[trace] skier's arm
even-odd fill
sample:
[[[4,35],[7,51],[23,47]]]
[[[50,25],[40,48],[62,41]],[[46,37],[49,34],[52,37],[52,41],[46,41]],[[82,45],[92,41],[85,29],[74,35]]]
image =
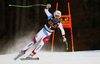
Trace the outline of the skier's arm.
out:
[[[46,14],[48,16],[48,20],[49,19],[53,17],[51,13],[49,11],[49,7],[46,7],[44,10]]]
[[[61,29],[62,36],[65,36],[65,32],[63,27],[61,22],[59,25],[60,31]]]
[[[52,15],[48,10],[47,6],[44,10],[46,14],[48,17]]]
[[[62,23],[60,23],[59,26],[60,29],[62,34],[63,40],[63,42],[66,42],[67,40],[65,36],[65,31],[62,25]]]

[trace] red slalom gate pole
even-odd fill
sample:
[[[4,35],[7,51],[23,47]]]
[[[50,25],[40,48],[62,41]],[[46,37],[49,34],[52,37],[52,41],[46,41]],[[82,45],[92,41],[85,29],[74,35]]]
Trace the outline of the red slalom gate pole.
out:
[[[70,30],[71,32],[71,36],[72,46],[72,50],[74,53],[74,48],[73,37],[72,27],[72,23],[69,24],[71,24]],[[69,17],[69,21],[71,22],[71,18],[70,7],[69,2],[68,1],[68,5]]]
[[[54,38],[55,31],[54,30],[52,37],[52,42],[51,51],[53,51],[53,50]],[[56,5],[56,11],[58,8],[58,2]]]

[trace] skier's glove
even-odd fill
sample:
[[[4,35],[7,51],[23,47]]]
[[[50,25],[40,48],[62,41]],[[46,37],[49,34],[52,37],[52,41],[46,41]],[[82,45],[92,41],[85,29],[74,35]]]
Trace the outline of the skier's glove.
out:
[[[65,36],[63,36],[63,42],[67,42],[67,38],[66,40]]]
[[[47,8],[51,8],[51,4],[47,4]]]

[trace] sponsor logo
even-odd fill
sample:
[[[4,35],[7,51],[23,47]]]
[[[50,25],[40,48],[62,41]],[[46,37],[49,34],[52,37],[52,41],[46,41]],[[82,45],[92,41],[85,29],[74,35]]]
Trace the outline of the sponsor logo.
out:
[[[52,27],[55,28],[59,25],[53,23],[51,20],[49,22],[48,20],[48,24]]]

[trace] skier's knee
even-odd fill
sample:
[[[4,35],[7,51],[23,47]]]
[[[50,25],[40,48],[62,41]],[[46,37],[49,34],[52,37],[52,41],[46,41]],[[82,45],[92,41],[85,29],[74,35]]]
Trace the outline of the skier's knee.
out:
[[[44,42],[40,42],[40,45],[43,46],[44,44]]]
[[[33,38],[34,44],[38,41],[36,41],[36,37]]]
[[[47,36],[43,39],[44,44],[49,40],[50,36],[51,35]]]

